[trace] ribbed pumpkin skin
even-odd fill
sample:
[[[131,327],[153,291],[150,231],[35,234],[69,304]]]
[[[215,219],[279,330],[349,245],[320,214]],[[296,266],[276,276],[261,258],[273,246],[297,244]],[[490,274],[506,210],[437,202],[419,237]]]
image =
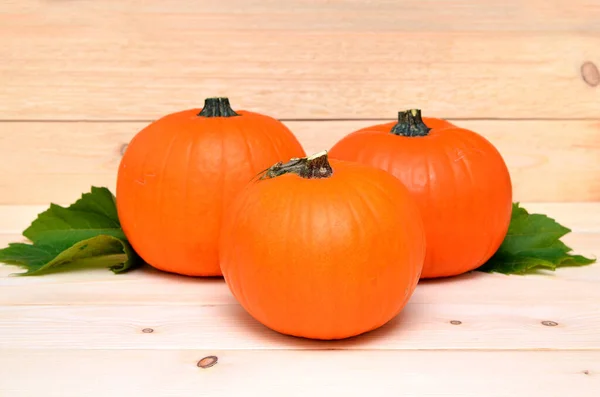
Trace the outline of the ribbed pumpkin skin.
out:
[[[304,150],[294,135],[281,122],[267,116],[247,111],[238,111],[239,117],[197,117],[201,109],[191,109],[165,116],[140,131],[130,142],[119,166],[116,192],[118,213],[124,232],[134,248],[146,262],[160,270],[192,276],[221,276],[218,258],[218,239],[222,218],[231,199],[246,183],[275,162],[305,155]]]
[[[294,174],[287,174],[271,179],[257,181],[246,187],[233,203],[224,221],[220,249],[221,267],[228,286],[239,303],[260,323],[280,333],[314,339],[339,339],[353,336],[378,328],[392,319],[404,308],[418,282],[425,253],[424,229],[415,202],[404,186],[389,174],[375,168],[347,162],[331,161],[333,176],[323,179],[304,179]]]
[[[367,127],[345,136],[332,147],[329,153],[331,158],[354,161],[386,170],[404,183],[415,197],[420,208],[427,236],[427,253],[421,278],[432,278],[458,275],[477,268],[487,261],[499,247],[505,236],[510,222],[512,203],[512,186],[508,169],[499,152],[489,141],[475,132],[455,126],[442,120],[424,117],[423,121],[432,129],[427,136],[417,137],[398,136],[390,133],[394,122]]]

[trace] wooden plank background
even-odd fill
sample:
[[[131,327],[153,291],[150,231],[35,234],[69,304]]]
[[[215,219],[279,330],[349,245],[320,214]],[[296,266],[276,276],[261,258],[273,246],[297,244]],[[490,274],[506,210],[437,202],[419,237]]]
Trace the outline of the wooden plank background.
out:
[[[600,201],[600,73],[600,3],[596,0],[507,1],[379,0],[374,1],[276,0],[225,1],[159,0],[54,1],[20,0],[0,3],[0,205],[70,203],[93,184],[113,188],[122,147],[143,126],[167,113],[201,105],[206,96],[227,95],[235,108],[259,111],[284,120],[310,152],[328,148],[343,135],[363,126],[393,119],[399,109],[418,106],[427,115],[446,118],[483,134],[498,146],[509,165],[515,185],[515,201]]]
[[[562,396],[593,397],[597,395],[600,352],[596,351],[483,352],[479,351],[407,351],[401,352],[381,350],[363,351],[358,359],[355,352],[323,350],[301,351],[261,350],[168,349],[152,350],[73,350],[62,350],[60,355],[48,350],[8,350],[0,359],[4,377],[3,388],[9,397],[32,397],[31,383],[47,386],[39,389],[45,397],[114,396],[166,396],[173,397],[242,395],[246,397],[278,396],[297,397],[312,395],[358,397],[363,396],[442,396],[451,397]],[[202,357],[214,354],[219,357],[219,367],[201,371],[196,364]],[[71,376],[57,376],[57,368],[62,369],[62,374],[78,374]],[[374,364],[383,370],[372,371]],[[464,369],[466,362],[469,367],[468,375]]]
[[[135,133],[153,120],[174,111],[201,106],[206,96],[228,95],[234,108],[263,112],[284,121],[310,153],[326,149],[345,134],[368,125],[392,120],[400,109],[419,107],[428,116],[441,117],[481,133],[497,146],[508,163],[514,183],[515,200],[526,202],[529,211],[546,213],[574,230],[563,239],[578,253],[594,257],[598,254],[600,183],[600,3],[596,0],[125,0],[5,0],[0,3],[0,244],[21,240],[20,233],[50,201],[68,205],[92,185],[114,187],[122,150]],[[30,396],[35,388],[49,396],[170,394],[174,395],[232,395],[232,387],[244,395],[302,395],[289,390],[290,375],[316,383],[321,394],[369,395],[379,386],[397,395],[498,396],[516,394],[597,396],[600,377],[599,266],[572,268],[525,277],[472,273],[453,279],[421,282],[405,311],[391,323],[363,337],[324,344],[275,334],[251,319],[235,301],[221,280],[190,280],[148,269],[117,276],[102,268],[30,278],[7,277],[19,269],[0,266],[0,395]],[[219,365],[207,371],[197,367],[198,359],[211,354],[219,356]]]

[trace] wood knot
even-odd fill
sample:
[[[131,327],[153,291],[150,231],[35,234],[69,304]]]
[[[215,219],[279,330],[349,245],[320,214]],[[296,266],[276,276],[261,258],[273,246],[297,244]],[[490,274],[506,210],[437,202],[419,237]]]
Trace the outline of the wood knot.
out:
[[[462,324],[462,322],[458,320],[454,320],[450,321],[450,324],[454,325],[458,325]]]
[[[558,324],[557,322],[551,321],[542,321],[541,323],[545,326],[557,326]]]
[[[586,62],[581,65],[581,74],[584,81],[590,86],[595,87],[600,84],[600,72],[595,64],[589,61]]]
[[[141,332],[146,333],[152,333],[155,331],[151,328],[145,328],[141,330],[143,331]]]
[[[204,369],[207,368],[214,366],[217,362],[218,361],[218,357],[213,355],[214,356],[207,356],[198,361],[197,366]]]
[[[121,146],[119,151],[121,155],[122,157],[125,153],[127,149],[128,145],[126,142],[125,144],[121,145]]]

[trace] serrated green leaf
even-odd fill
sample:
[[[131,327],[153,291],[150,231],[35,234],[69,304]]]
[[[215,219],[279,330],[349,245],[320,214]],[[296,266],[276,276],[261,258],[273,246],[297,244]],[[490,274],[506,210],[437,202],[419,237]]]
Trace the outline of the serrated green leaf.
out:
[[[74,240],[79,240],[100,234],[108,234],[120,238],[124,238],[118,217],[113,194],[107,188],[92,187],[91,192],[82,194],[81,198],[66,208],[51,203],[47,210],[39,214],[29,227],[24,230],[23,235],[33,242],[44,240],[53,236],[65,235]]]
[[[92,187],[89,193],[82,194],[81,198],[66,208],[52,203],[46,211],[39,214],[23,234],[32,243],[12,243],[0,251],[0,262],[25,267],[27,271],[18,275],[38,275],[61,269],[77,267],[104,266],[116,273],[121,273],[132,269],[143,263],[128,242],[121,228],[117,213],[115,198],[108,189],[101,187]]]
[[[554,270],[560,267],[573,266],[585,266],[597,261],[580,255],[571,254],[572,249],[559,239],[572,231],[544,214],[530,214],[517,203],[513,203],[512,213],[510,225],[506,236],[502,244],[494,255],[483,265],[476,270],[486,272],[496,272],[506,274],[525,274],[541,268]]]

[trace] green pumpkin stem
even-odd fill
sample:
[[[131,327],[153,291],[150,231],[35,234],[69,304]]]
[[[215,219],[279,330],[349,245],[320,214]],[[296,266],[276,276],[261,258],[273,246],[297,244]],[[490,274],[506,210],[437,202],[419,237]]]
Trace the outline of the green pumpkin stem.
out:
[[[213,97],[205,99],[204,107],[198,115],[202,117],[228,117],[239,116],[231,107],[228,98],[224,97]]]
[[[322,151],[311,156],[303,158],[293,158],[286,163],[279,162],[264,171],[260,179],[270,179],[289,173],[293,173],[303,178],[310,179],[321,179],[330,177],[333,173],[333,170],[328,160],[328,156],[327,151]]]
[[[412,109],[410,110],[402,111],[398,113],[398,123],[394,125],[391,131],[392,134],[410,137],[418,137],[427,136],[431,128],[427,127],[423,121],[421,115],[421,109]]]

